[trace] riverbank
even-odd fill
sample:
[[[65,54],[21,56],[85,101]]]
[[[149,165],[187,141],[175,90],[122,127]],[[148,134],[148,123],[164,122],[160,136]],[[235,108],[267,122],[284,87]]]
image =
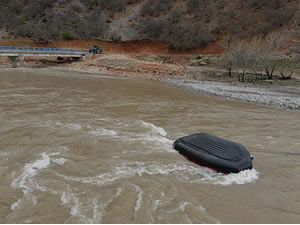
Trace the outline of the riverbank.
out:
[[[276,78],[272,81],[262,81],[254,83],[239,83],[235,77],[230,77],[212,64],[216,56],[200,56],[194,59],[193,57],[185,55],[122,54],[104,54],[99,56],[95,56],[86,61],[79,61],[75,62],[68,59],[57,61],[56,57],[50,58],[42,58],[26,57],[21,68],[46,69],[93,74],[99,76],[104,76],[124,78],[147,79],[160,81],[172,85],[189,90],[205,94],[223,97],[230,99],[243,101],[265,105],[279,107],[294,110],[300,110],[300,81],[297,76],[291,80],[280,80]],[[2,68],[10,68],[9,60],[3,57],[0,62]],[[206,65],[208,61],[211,65]]]
[[[225,97],[225,98],[243,101],[259,104],[284,108],[295,110],[300,110],[300,89],[293,87],[260,87],[240,85],[233,85],[228,83],[214,82],[205,81],[185,80],[166,80],[167,83],[174,85],[178,87],[197,92],[216,96]]]

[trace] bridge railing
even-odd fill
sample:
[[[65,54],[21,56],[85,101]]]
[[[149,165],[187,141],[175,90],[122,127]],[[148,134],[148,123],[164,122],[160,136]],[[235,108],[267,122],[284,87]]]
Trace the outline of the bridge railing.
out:
[[[67,54],[65,53],[76,54],[84,54],[88,53],[89,49],[78,49],[60,48],[53,48],[35,47],[30,47],[12,46],[0,46],[0,52],[5,52],[32,53],[48,53],[57,54],[62,53]]]

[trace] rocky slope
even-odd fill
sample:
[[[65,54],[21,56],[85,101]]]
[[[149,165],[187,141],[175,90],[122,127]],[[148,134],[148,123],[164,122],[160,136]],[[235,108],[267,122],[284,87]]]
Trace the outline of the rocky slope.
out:
[[[249,0],[245,1],[233,0],[116,0],[0,0],[0,29],[5,30],[7,34],[1,36],[6,38],[27,37],[39,42],[46,42],[63,39],[67,40],[74,39],[93,39],[119,42],[131,40],[140,40],[145,39],[162,41],[168,43],[170,48],[181,49],[191,49],[205,46],[212,42],[216,41],[228,34],[244,37],[260,34],[265,34],[272,30],[279,28],[297,18],[297,10],[300,3],[296,0]]]

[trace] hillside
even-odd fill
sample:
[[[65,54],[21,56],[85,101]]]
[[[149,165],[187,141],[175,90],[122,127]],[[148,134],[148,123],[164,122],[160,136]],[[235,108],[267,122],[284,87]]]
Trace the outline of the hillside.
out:
[[[0,0],[0,29],[6,33],[6,38],[29,38],[41,43],[46,43],[50,41],[78,39],[83,40],[102,40],[118,42],[133,40],[154,40],[166,42],[171,49],[192,49],[206,46],[210,43],[221,39],[226,35],[234,35],[242,38],[260,34],[266,34],[271,31],[287,24],[296,17],[299,4],[297,0],[249,0],[245,1],[231,0],[116,0]]]

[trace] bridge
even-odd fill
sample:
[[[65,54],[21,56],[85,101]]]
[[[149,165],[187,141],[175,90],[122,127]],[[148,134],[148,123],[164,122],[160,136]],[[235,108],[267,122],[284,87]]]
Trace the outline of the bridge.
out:
[[[89,53],[89,49],[80,49],[58,48],[52,48],[36,47],[32,47],[10,46],[0,46],[0,56],[5,56],[9,57],[12,63],[13,67],[17,67],[24,58],[24,56],[47,56],[66,57],[70,57],[74,59],[79,59],[91,56],[94,53]]]

